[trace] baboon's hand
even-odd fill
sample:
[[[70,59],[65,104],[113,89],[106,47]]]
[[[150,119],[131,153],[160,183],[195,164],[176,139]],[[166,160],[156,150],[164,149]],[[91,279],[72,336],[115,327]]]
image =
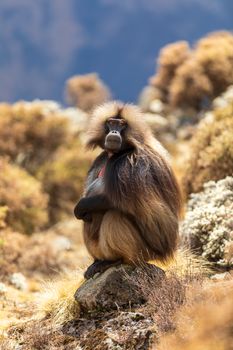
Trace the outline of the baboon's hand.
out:
[[[104,212],[112,208],[111,204],[107,197],[105,195],[101,194],[102,195],[97,195],[90,197],[83,197],[78,203],[75,208],[75,214],[76,216],[76,211],[78,216],[83,215],[83,213],[102,212]]]
[[[89,213],[86,204],[86,198],[82,198],[75,207],[74,210],[74,214],[76,217],[76,218],[87,222],[91,222],[92,220],[92,216],[90,211]]]

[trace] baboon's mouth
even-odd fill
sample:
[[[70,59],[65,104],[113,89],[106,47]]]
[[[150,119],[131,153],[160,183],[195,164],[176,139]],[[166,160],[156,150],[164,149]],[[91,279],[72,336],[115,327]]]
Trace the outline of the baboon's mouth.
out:
[[[105,149],[107,150],[116,152],[120,150],[121,146],[121,142],[118,140],[106,140],[105,143]]]

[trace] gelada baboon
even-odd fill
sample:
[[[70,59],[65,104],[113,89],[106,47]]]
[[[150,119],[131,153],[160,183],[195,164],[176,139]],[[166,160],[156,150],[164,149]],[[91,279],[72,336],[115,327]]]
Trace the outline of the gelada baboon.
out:
[[[95,160],[88,173],[84,197],[79,201],[74,210],[75,216],[84,221],[84,239],[87,249],[94,259],[94,263],[86,270],[85,277],[90,278],[97,272],[105,271],[109,266],[122,262],[130,264],[141,264],[153,259],[165,261],[172,256],[176,247],[178,234],[178,217],[180,206],[180,192],[175,178],[168,161],[166,152],[159,142],[154,138],[150,130],[143,120],[143,116],[136,106],[113,101],[96,108],[90,121],[87,139],[87,147],[92,148],[99,146],[104,150]]]

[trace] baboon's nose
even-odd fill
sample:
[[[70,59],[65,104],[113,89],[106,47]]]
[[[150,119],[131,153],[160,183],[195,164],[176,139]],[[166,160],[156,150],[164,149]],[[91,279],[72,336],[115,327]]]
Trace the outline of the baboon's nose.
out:
[[[108,149],[115,151],[118,151],[121,147],[122,139],[120,133],[117,131],[110,131],[106,137],[105,142],[105,148]]]
[[[109,132],[108,136],[107,134],[107,139],[110,141],[118,141],[118,143],[121,139],[120,133],[118,131],[112,130],[114,131]]]

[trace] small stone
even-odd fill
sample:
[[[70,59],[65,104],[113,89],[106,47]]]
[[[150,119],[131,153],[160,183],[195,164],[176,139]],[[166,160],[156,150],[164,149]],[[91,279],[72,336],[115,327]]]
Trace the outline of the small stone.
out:
[[[159,287],[159,282],[165,275],[164,271],[154,265],[147,265],[140,267],[135,267],[127,265],[121,265],[116,267],[112,267],[106,270],[104,273],[95,275],[94,278],[85,281],[77,290],[74,297],[79,304],[82,311],[87,312],[91,312],[100,310],[103,311],[121,308],[122,307],[130,307],[133,305],[140,305],[146,302],[147,297],[143,292],[143,287],[148,283],[156,281]]]
[[[70,250],[71,248],[71,242],[68,238],[64,236],[59,236],[61,237],[57,237],[52,243],[52,245],[55,250],[55,251],[59,252],[60,251]]]
[[[164,105],[162,101],[158,99],[153,99],[155,100],[151,101],[150,106],[150,111],[154,113],[158,113],[158,114],[163,112],[164,108]]]
[[[0,295],[5,294],[7,291],[7,287],[4,283],[0,282]]]
[[[225,272],[223,273],[219,273],[212,276],[211,275],[211,279],[217,281],[228,280],[232,279],[232,277],[230,273],[229,272]]]
[[[10,281],[17,289],[22,290],[26,290],[28,289],[28,285],[27,281],[25,277],[22,273],[13,273],[10,277]]]

